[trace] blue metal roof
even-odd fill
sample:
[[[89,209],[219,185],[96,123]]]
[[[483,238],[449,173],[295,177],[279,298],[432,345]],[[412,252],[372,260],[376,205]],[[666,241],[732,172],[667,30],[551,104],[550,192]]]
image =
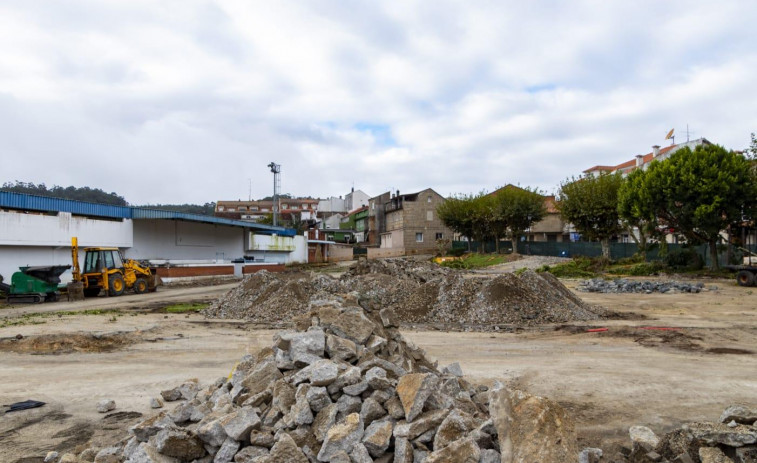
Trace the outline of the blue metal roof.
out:
[[[132,210],[132,218],[136,220],[139,219],[157,219],[182,220],[233,226],[238,226],[252,229],[257,232],[265,234],[276,234],[282,236],[296,236],[296,230],[282,227],[277,227],[245,221],[228,219],[219,217],[210,216],[155,209],[133,207]]]
[[[233,220],[224,218],[156,209],[109,205],[33,195],[0,191],[0,207],[24,210],[52,212],[68,212],[74,214],[96,217],[131,219],[152,219],[181,220],[204,223],[243,227],[265,234],[276,234],[282,236],[296,236],[296,230],[282,227],[277,227],[238,220]]]
[[[74,214],[99,217],[118,218],[131,218],[131,208],[126,206],[119,206],[85,202],[58,198],[46,197],[34,195],[0,191],[0,207],[4,207],[25,210],[55,212],[68,212]]]

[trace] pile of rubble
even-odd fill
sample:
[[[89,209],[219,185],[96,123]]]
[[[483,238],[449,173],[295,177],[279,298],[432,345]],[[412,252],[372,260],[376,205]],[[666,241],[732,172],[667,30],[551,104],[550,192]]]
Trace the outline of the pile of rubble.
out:
[[[494,277],[472,277],[463,272],[409,259],[367,261],[356,264],[338,280],[327,276],[307,273],[277,274],[259,272],[248,278],[238,287],[222,297],[205,310],[204,314],[211,318],[239,318],[254,322],[283,326],[291,322],[292,317],[299,315],[340,294],[351,293],[357,294],[363,307],[373,309],[390,308],[394,310],[403,324],[426,324],[448,329],[466,329],[489,330],[512,324],[527,325],[601,319],[609,316],[604,309],[587,305],[568,290],[551,274],[526,271],[521,274],[506,274]]]
[[[657,292],[674,294],[677,293],[699,293],[705,289],[703,283],[689,283],[677,281],[635,281],[621,278],[613,280],[607,280],[600,278],[585,280],[578,285],[577,289],[585,292],[608,293],[644,293],[649,294]]]
[[[69,461],[156,463],[194,462],[199,463],[318,463],[424,462],[429,463],[565,462],[578,460],[574,427],[560,406],[549,400],[506,389],[498,383],[492,388],[476,386],[463,379],[459,365],[454,364],[439,371],[422,350],[405,341],[398,330],[396,317],[390,308],[371,313],[357,306],[357,301],[345,295],[343,303],[322,306],[295,320],[296,330],[276,333],[271,347],[241,360],[231,375],[201,389],[194,380],[161,394],[166,401],[182,400],[170,411],[160,413],[128,429],[131,434],[113,447],[88,449],[78,456],[68,455]]]
[[[627,461],[634,463],[670,462],[675,463],[757,463],[757,408],[738,405],[727,407],[721,415],[718,423],[704,422],[687,424],[659,438],[651,429],[643,426],[632,426],[629,431],[632,445],[628,452]],[[586,463],[598,463],[599,459],[586,458]]]

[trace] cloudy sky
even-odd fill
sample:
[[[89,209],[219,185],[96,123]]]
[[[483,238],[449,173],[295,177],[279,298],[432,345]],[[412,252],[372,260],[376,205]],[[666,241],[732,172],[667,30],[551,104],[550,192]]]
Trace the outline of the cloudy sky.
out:
[[[431,186],[442,194],[490,190],[507,183],[536,186],[551,193],[562,180],[596,164],[617,164],[665,143],[665,132],[675,127],[677,141],[685,141],[687,123],[693,138],[705,137],[728,148],[744,149],[757,126],[757,3],[752,0],[734,1],[375,1],[292,1],[2,0],[0,12],[0,180],[96,187],[121,194],[132,204],[194,202],[248,198],[271,194],[273,177],[266,166],[272,160],[282,165],[283,192],[318,197],[346,194],[353,185],[374,196],[389,189],[410,192]]]

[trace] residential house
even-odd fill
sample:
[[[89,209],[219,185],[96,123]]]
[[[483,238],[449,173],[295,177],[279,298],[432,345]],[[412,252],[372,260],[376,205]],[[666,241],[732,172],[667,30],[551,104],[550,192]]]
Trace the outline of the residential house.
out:
[[[705,144],[712,144],[706,138],[699,138],[685,143],[675,144],[662,148],[658,145],[654,145],[651,152],[643,155],[639,154],[632,159],[617,165],[598,165],[583,171],[584,175],[589,175],[598,176],[603,173],[613,173],[620,172],[625,175],[638,168],[646,169],[652,161],[666,159],[675,152],[685,147],[688,147],[693,150],[697,146]]]
[[[444,238],[452,239],[453,232],[445,226],[439,218],[436,210],[438,205],[444,203],[446,199],[432,189],[429,188],[416,193],[401,195],[399,191],[387,201],[381,205],[384,214],[385,232],[380,232],[380,248],[402,249],[405,254],[411,254],[433,252],[436,247],[436,240]]]
[[[366,238],[366,232],[368,220],[368,206],[366,205],[352,211],[344,218],[340,224],[340,228],[353,231],[354,242],[359,243],[364,242]]]
[[[348,212],[367,205],[370,198],[369,195],[360,190],[356,190],[352,188],[351,192],[347,194],[344,198],[342,196],[323,199],[319,200],[318,207],[318,218],[320,221],[320,228],[324,229],[339,228],[339,224],[347,217]],[[334,219],[335,215],[338,218]]]
[[[380,234],[386,232],[386,224],[385,213],[383,205],[391,200],[391,192],[386,192],[378,196],[370,198],[368,204],[368,214],[367,227],[365,233],[365,244],[369,246],[374,246],[378,247],[380,244]]]
[[[548,196],[543,196],[545,205],[547,212],[542,220],[533,224],[531,228],[527,230],[523,239],[530,241],[543,241],[556,242],[569,241],[570,238],[569,231],[570,224],[564,222],[555,204],[556,200],[553,194]],[[508,188],[516,188],[520,189],[520,187],[509,184],[489,194],[494,195],[503,189]]]
[[[216,202],[215,216],[238,220],[257,222],[262,219],[273,213],[273,201],[269,200],[239,201],[224,201]],[[298,220],[302,222],[315,221],[318,210],[319,200],[308,198],[279,198],[280,212],[280,218],[285,221],[294,221]]]

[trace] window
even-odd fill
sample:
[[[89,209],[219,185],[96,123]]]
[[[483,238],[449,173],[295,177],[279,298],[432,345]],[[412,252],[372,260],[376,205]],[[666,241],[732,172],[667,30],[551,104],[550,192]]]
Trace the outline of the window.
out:
[[[427,197],[427,202],[430,203],[432,202],[432,197],[430,196]]]
[[[251,206],[250,209],[250,211],[257,211],[260,209],[256,206]]]
[[[297,210],[300,208],[296,205],[292,205],[291,209],[293,210]]]
[[[288,204],[284,204],[280,207],[282,207],[282,209],[286,209],[290,208],[288,206]]]
[[[246,211],[247,209],[247,207],[245,206],[240,206],[239,209],[239,211]]]
[[[433,211],[429,210],[428,212],[427,210],[426,219],[428,221],[432,221],[433,219]]]
[[[443,233],[436,233],[435,238],[437,240],[443,239]]]
[[[423,233],[419,232],[420,233],[416,233],[416,242],[423,242]]]
[[[219,212],[224,211],[225,207],[224,209],[224,206],[218,206],[218,210]]]
[[[236,210],[235,208],[231,207],[228,209],[230,212],[235,212]]]

